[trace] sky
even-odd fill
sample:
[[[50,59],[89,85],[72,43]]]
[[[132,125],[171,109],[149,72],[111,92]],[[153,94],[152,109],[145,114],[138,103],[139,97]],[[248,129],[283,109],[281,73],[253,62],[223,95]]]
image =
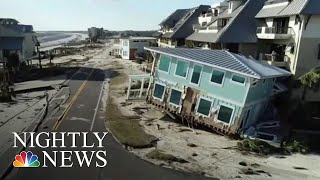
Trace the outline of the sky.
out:
[[[12,18],[16,19],[22,24],[28,24],[33,25],[35,31],[63,30],[64,31],[79,31],[86,30],[90,27],[102,27],[108,30],[154,30],[159,29],[159,23],[177,9],[182,8],[189,8],[198,6],[202,4],[207,5],[212,5],[220,2],[223,0],[1,0],[0,11],[0,18]]]

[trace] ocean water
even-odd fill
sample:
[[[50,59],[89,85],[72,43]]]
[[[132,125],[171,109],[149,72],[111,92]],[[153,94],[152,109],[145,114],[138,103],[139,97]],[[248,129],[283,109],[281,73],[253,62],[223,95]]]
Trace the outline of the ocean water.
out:
[[[64,32],[37,32],[36,35],[40,43],[40,48],[48,50],[48,49],[56,47],[65,43],[67,43],[71,41],[78,41],[86,39],[88,36],[87,34],[83,33]]]

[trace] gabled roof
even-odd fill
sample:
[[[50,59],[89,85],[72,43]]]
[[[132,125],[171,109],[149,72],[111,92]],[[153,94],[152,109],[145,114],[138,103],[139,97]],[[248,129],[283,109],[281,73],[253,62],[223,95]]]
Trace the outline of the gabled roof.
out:
[[[161,36],[167,38],[183,39],[189,36],[193,31],[193,25],[197,23],[198,22],[198,18],[202,12],[207,11],[210,9],[210,6],[206,5],[199,5],[201,6],[189,9],[187,13],[181,18],[179,20],[172,29],[174,31],[172,32],[165,33]]]
[[[303,10],[302,9],[301,14],[308,14],[306,15],[315,14],[320,14],[320,1],[318,0],[308,0],[308,2],[305,6]]]
[[[232,53],[225,50],[211,50],[201,49],[179,48],[165,48],[149,47],[145,47],[145,49],[154,52],[174,57],[188,61],[212,67],[231,72],[258,79],[263,79],[288,76],[292,74],[285,70],[269,65],[258,62],[260,61],[249,59],[244,56]]]
[[[184,16],[185,16],[185,14],[191,9],[178,9],[165,19],[158,25],[163,26],[168,26],[169,28],[173,28],[178,21]]]
[[[186,39],[188,40],[213,43],[253,43],[257,42],[256,30],[257,26],[256,23],[255,16],[259,11],[263,7],[265,0],[247,0],[244,4],[240,6],[232,13],[228,17],[227,12],[228,10],[213,20],[215,21],[221,17],[221,19],[230,19],[226,26],[223,27],[220,31],[216,33],[210,32],[195,32]]]
[[[304,14],[320,14],[320,1],[318,0],[292,0],[291,2],[282,0],[270,0],[266,2],[266,6],[256,15],[256,18],[277,17],[289,16],[293,15]],[[283,2],[288,2],[288,4],[283,4]],[[274,6],[278,2],[279,6]],[[273,6],[272,6],[268,7],[269,4],[272,4]]]

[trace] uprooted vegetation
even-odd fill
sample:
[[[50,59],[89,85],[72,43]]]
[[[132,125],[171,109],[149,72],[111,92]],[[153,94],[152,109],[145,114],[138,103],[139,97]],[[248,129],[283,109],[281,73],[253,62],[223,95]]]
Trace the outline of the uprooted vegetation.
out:
[[[188,163],[188,161],[184,160],[184,159],[173,156],[173,155],[162,152],[160,150],[156,149],[154,150],[153,150],[146,154],[147,157],[151,159],[154,159],[163,161],[171,163],[172,162],[184,163]]]
[[[261,141],[246,139],[244,141],[238,142],[237,147],[240,151],[247,152],[252,152],[263,155],[278,154],[285,154],[300,153],[304,154],[308,152],[309,150],[309,148],[307,146],[300,142],[296,141],[285,143],[279,148],[272,146],[269,144],[265,142]]]

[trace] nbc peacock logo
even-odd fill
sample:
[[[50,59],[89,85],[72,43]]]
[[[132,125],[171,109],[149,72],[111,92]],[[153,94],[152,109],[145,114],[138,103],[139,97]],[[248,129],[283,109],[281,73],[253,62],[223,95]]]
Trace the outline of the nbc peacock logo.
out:
[[[26,151],[22,151],[20,154],[15,156],[15,161],[13,162],[13,166],[17,168],[34,167],[38,167],[40,166],[40,162],[38,160],[38,156],[33,154],[31,151],[25,152]]]

